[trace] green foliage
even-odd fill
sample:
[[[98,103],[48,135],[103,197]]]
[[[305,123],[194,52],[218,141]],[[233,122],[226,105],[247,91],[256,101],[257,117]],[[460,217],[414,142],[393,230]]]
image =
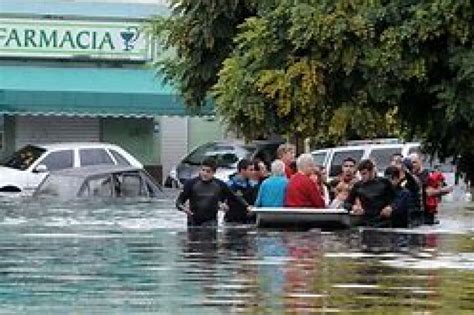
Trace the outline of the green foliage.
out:
[[[428,147],[445,155],[456,154],[472,150],[473,140],[473,51],[473,7],[469,0],[402,1],[314,0],[278,0],[259,16],[248,19],[239,27],[240,31],[235,38],[236,47],[225,63],[214,91],[217,109],[231,124],[241,126],[245,135],[252,136],[257,130],[263,133],[274,132],[276,125],[281,133],[314,137],[320,142],[338,142],[347,137],[371,137],[390,134],[421,137],[427,140]],[[245,86],[235,82],[236,78],[245,78]],[[253,106],[241,104],[255,99]],[[249,110],[255,107],[260,110]]]
[[[474,32],[473,3],[469,0],[369,0],[323,0],[209,1],[175,0],[172,18],[156,21],[155,33],[160,34],[167,46],[176,49],[175,58],[159,64],[168,77],[178,83],[188,105],[202,105],[209,93],[214,97],[217,112],[232,126],[250,138],[275,133],[301,137],[311,136],[318,143],[337,143],[347,138],[391,135],[423,138],[432,150],[444,155],[467,154],[474,151],[473,136],[474,110],[473,97],[474,71],[473,36]]]
[[[233,48],[233,38],[237,30],[237,25],[241,24],[246,18],[255,14],[255,5],[252,0],[170,0],[171,16],[167,17],[158,16],[152,22],[149,28],[163,49],[170,51],[156,63],[157,70],[161,72],[169,82],[173,83],[177,86],[187,105],[197,110],[206,103],[207,93],[217,81],[217,74],[221,67],[223,61],[231,52]]]

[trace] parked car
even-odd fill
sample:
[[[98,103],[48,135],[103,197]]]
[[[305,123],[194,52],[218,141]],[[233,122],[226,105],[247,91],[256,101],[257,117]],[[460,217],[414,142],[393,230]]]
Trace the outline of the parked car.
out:
[[[243,144],[239,143],[218,141],[219,142],[209,142],[198,147],[193,150],[186,156],[175,166],[173,167],[165,181],[165,187],[182,187],[186,180],[197,176],[202,161],[207,157],[213,157],[217,160],[218,166],[215,177],[225,181],[229,180],[229,176],[237,171],[237,165],[238,161],[244,158],[254,159],[257,158],[267,163],[269,163],[276,158],[276,151],[279,145],[284,142],[278,141],[255,141],[249,144]]]
[[[60,200],[66,200],[80,198],[141,198],[150,198],[162,196],[163,192],[148,173],[143,169],[132,166],[110,165],[95,165],[82,167],[71,168],[50,172],[40,184],[32,196],[35,197],[56,198]]]
[[[57,144],[37,145],[28,145],[15,152],[12,156],[8,157],[0,166],[0,192],[20,192],[25,195],[30,195],[50,171],[55,171],[63,169],[94,165],[112,165],[131,166],[139,168],[143,168],[142,164],[130,154],[120,147],[116,145],[104,143],[55,143]]]

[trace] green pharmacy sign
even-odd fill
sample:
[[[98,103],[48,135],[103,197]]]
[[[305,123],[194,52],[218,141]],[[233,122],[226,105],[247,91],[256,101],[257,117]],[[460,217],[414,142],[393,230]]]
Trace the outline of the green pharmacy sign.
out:
[[[92,59],[110,59],[144,61],[150,60],[152,56],[152,50],[150,37],[142,31],[140,25],[135,23],[105,22],[92,22],[69,20],[50,20],[42,19],[38,20],[26,19],[6,19],[0,18],[0,57],[27,57],[50,58],[64,58],[85,57]]]

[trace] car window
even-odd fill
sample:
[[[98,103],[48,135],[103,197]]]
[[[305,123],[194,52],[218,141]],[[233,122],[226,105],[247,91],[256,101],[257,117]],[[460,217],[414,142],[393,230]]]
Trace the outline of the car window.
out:
[[[402,149],[400,148],[380,148],[378,149],[374,149],[370,152],[369,157],[371,159],[375,162],[376,167],[378,171],[383,172],[384,172],[387,167],[389,166],[393,155],[396,154],[401,154]]]
[[[409,154],[413,153],[418,152],[420,151],[420,147],[418,146],[413,146],[409,148],[408,154]]]
[[[80,191],[79,196],[82,197],[91,197],[108,198],[114,196],[115,184],[113,178],[109,175],[102,175],[104,176],[99,176],[87,179]]]
[[[322,152],[320,153],[316,153],[312,154],[316,165],[325,166],[325,162],[327,154],[326,152]]]
[[[128,160],[124,157],[118,152],[112,149],[109,149],[110,152],[113,156],[117,162],[118,165],[130,166],[131,165]]]
[[[36,146],[29,145],[22,148],[14,153],[3,162],[2,165],[20,170],[24,170],[31,166],[46,150],[43,148],[36,147]]]
[[[46,197],[50,197],[71,198],[76,197],[80,186],[82,183],[82,178],[76,177],[66,176],[62,176],[54,174],[50,174],[38,188],[38,189],[35,193],[36,196]]]
[[[201,146],[196,149],[186,157],[182,162],[193,165],[200,165],[206,157],[213,157],[218,161],[218,166],[225,167],[234,165],[237,161],[243,158],[249,157],[253,151],[250,147],[229,145],[214,143],[209,143]]]
[[[113,160],[111,158],[108,154],[105,149],[100,149],[95,148],[91,149],[80,149],[79,151],[80,161],[80,165],[83,166],[95,165],[104,164],[114,164]]]
[[[54,171],[73,167],[73,151],[71,150],[64,150],[62,151],[57,151],[49,153],[43,160],[38,163],[47,166],[48,171]]]
[[[147,194],[144,188],[142,179],[139,173],[133,172],[135,173],[126,173],[121,176],[120,181],[120,197],[133,197],[146,196]]]
[[[359,162],[362,158],[364,151],[365,150],[348,150],[346,151],[338,151],[334,152],[330,167],[329,176],[332,177],[336,176],[340,174],[342,170],[342,164],[343,160],[349,157],[350,157]]]

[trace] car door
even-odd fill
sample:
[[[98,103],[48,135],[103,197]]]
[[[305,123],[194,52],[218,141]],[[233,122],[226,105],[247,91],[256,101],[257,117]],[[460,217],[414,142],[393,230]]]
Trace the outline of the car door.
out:
[[[49,172],[73,167],[74,155],[73,150],[60,150],[47,153],[44,157],[39,159],[36,165],[33,169],[28,175],[27,183],[28,183],[26,188],[25,186],[25,190],[34,190],[42,181]]]

